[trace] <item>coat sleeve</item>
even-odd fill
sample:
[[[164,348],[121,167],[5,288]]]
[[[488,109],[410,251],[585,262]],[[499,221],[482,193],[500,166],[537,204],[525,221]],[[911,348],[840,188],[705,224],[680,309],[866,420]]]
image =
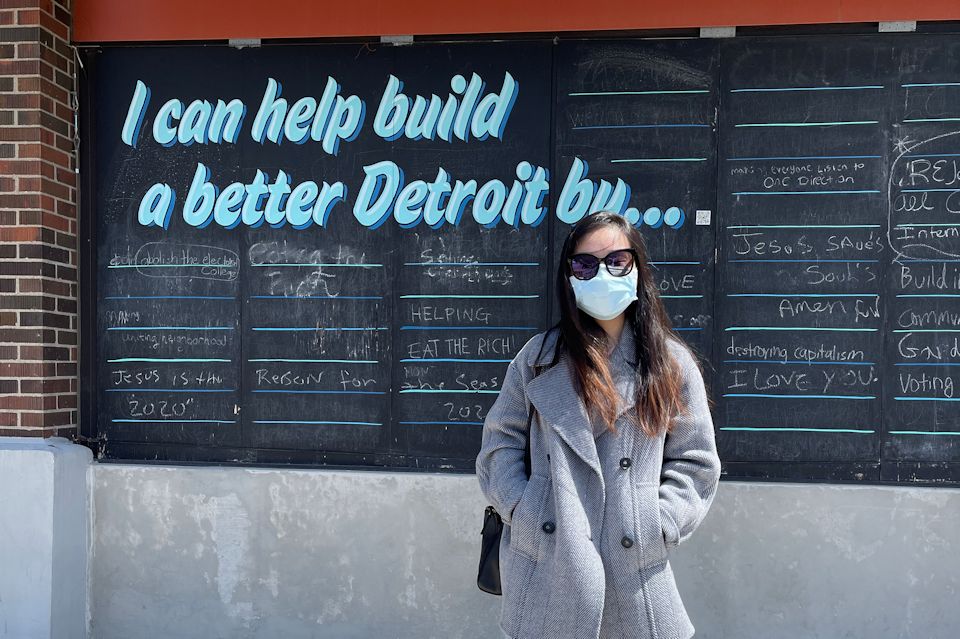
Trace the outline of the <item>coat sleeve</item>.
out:
[[[505,523],[510,525],[514,508],[521,498],[527,482],[524,460],[527,441],[528,405],[525,393],[525,382],[519,368],[521,364],[524,350],[508,365],[498,397],[485,417],[482,433],[481,448],[476,460],[476,471],[481,491],[498,512]]]
[[[708,403],[704,381],[692,354],[685,345],[680,348],[678,357],[683,371],[682,399],[688,407],[686,412],[675,416],[673,430],[666,433],[659,491],[659,501],[665,541],[668,546],[675,546],[688,539],[700,524],[712,504],[719,483],[721,464],[716,448],[714,426]]]

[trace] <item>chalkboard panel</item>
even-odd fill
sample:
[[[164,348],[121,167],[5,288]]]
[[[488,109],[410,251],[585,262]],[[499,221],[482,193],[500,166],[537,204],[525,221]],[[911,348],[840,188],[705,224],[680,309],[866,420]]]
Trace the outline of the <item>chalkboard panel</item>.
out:
[[[813,39],[760,39],[726,43],[722,49],[719,207],[722,215],[720,303],[721,335],[717,358],[722,363],[722,421],[717,438],[721,457],[731,462],[818,462],[831,464],[831,475],[854,480],[864,473],[861,463],[878,459],[882,400],[880,379],[883,339],[880,299],[883,291],[883,183],[887,128],[886,87],[888,44],[874,40],[832,37]],[[867,470],[867,479],[879,480],[876,463]]]
[[[739,37],[730,40],[638,39],[431,43],[396,48],[361,45],[283,45],[238,51],[224,47],[119,47],[85,52],[83,258],[89,299],[84,300],[84,431],[99,436],[104,459],[313,465],[471,471],[484,417],[500,389],[506,365],[529,337],[559,319],[552,293],[559,249],[573,221],[602,207],[620,211],[643,232],[674,328],[703,358],[725,478],[948,484],[960,481],[960,406],[955,388],[960,362],[960,135],[960,36],[953,34]],[[205,225],[186,222],[183,202],[196,183],[207,183],[218,198],[235,182],[250,185],[260,173],[266,186],[286,175],[291,190],[277,207],[296,201],[295,187],[312,179],[327,199],[304,225],[287,218],[229,224],[229,206]],[[236,141],[162,144],[155,131],[159,106],[173,100],[239,100],[246,108]],[[350,110],[309,120],[310,137],[296,144],[297,125],[278,129],[280,142],[254,135],[255,117],[270,90],[296,110],[311,95],[318,105],[356,98],[362,125],[347,136]],[[363,218],[355,204],[395,188],[389,179],[423,183],[423,192],[411,191],[406,214],[392,202],[384,219]],[[404,100],[423,95],[421,124],[388,136],[376,113]],[[178,202],[166,224],[140,202],[153,184],[169,184]],[[466,102],[472,91],[477,99],[462,117],[447,111],[448,138],[429,126],[432,95],[439,115],[448,95]],[[145,116],[134,140],[122,142],[138,79],[147,87]],[[485,187],[483,198],[434,193],[427,184]],[[478,112],[491,119],[501,107],[503,128],[471,128]],[[346,127],[338,144],[323,141],[333,122]]]
[[[660,41],[617,40],[605,42],[582,40],[559,44],[556,56],[556,165],[559,177],[570,176],[572,166],[584,165],[587,176],[616,185],[619,179],[629,186],[628,204],[645,239],[662,297],[677,331],[708,361],[712,348],[715,237],[716,147],[719,58],[713,41]],[[558,256],[570,224],[560,223],[555,241],[555,252]],[[712,368],[708,366],[704,375],[712,385]],[[559,320],[559,309],[554,309],[554,321]]]
[[[126,110],[126,100],[110,99],[120,85],[131,88],[136,78],[152,65],[159,72],[149,77],[154,101],[163,101],[185,90],[174,70],[187,60],[184,54],[169,53],[171,67],[156,67],[156,56],[130,50],[129,54],[100,57],[93,91],[104,98],[95,102],[100,140],[95,174],[97,242],[96,266],[98,299],[96,321],[98,334],[97,367],[98,390],[97,419],[99,431],[108,441],[161,442],[174,446],[242,446],[240,420],[234,409],[240,402],[241,370],[242,243],[239,234],[220,228],[197,229],[180,225],[171,234],[139,224],[136,210],[145,189],[157,179],[173,183],[177,192],[184,193],[187,173],[200,162],[217,168],[219,175],[232,181],[239,178],[240,155],[236,147],[199,145],[165,147],[142,144],[135,150],[117,143]],[[233,51],[209,50],[206,61],[222,92],[240,83],[242,75]]]
[[[954,388],[960,380],[960,229],[956,215],[960,213],[960,72],[956,62],[960,53],[960,38],[947,36],[914,38],[894,49],[893,62],[898,72],[891,84],[892,133],[888,150],[888,176],[883,189],[887,207],[885,222],[891,261],[886,292],[890,300],[884,388],[887,399],[881,457],[881,479],[893,481],[957,481],[960,476],[960,392]]]

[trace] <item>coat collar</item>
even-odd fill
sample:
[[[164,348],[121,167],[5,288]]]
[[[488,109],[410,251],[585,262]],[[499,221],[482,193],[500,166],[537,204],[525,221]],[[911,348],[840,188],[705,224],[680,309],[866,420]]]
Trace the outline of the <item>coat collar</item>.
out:
[[[634,332],[632,326],[627,322],[621,331],[616,349],[624,359],[628,361],[632,366],[636,366],[638,362]]]
[[[575,388],[572,360],[565,352],[556,364],[548,368],[527,383],[526,388],[527,397],[536,409],[543,424],[549,425],[564,442],[602,479],[599,456],[596,449],[591,421],[585,405]]]
[[[527,360],[528,366],[544,366],[553,361],[555,352],[559,341],[560,329],[549,329],[545,334],[542,351],[538,357],[539,346],[532,348]],[[636,366],[639,361],[636,352],[636,340],[630,324],[626,322],[619,337],[616,349],[631,365]]]
[[[572,358],[564,351],[555,365],[548,367],[527,383],[527,395],[543,419],[599,477],[602,483],[602,472],[589,413],[575,386],[574,377],[575,373]],[[529,365],[548,365],[554,358],[560,330],[547,331],[541,355],[533,354],[527,360]],[[633,334],[625,326],[617,345],[627,362],[636,363]],[[621,397],[632,398],[636,392],[635,379],[630,375],[615,376]],[[628,410],[631,404],[622,400],[618,408],[618,417]],[[541,351],[538,344],[533,351]]]

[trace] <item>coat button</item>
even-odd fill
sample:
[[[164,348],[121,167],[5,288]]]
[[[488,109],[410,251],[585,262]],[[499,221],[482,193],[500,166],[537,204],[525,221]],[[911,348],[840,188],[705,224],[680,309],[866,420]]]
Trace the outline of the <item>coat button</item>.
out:
[[[621,468],[625,469],[630,467],[631,463],[631,459],[627,457],[623,457],[625,458],[621,458],[620,463],[619,461]]]
[[[547,521],[542,525],[542,529],[549,534],[553,533],[555,529],[555,524],[551,521]]]
[[[624,536],[621,541],[621,544],[626,548],[630,548],[633,544],[633,540],[628,536]]]

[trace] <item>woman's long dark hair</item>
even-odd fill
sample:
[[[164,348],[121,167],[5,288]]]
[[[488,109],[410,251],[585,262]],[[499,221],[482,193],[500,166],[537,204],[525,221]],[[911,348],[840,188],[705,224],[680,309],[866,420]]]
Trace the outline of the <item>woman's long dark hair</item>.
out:
[[[623,329],[633,331],[637,353],[637,394],[633,416],[646,434],[652,437],[671,429],[673,415],[686,409],[681,398],[682,380],[679,366],[670,355],[667,339],[679,339],[664,308],[648,259],[646,246],[641,233],[618,212],[601,211],[584,217],[572,228],[563,245],[557,274],[556,291],[561,313],[558,347],[570,353],[574,366],[576,387],[585,404],[593,410],[611,431],[615,431],[615,421],[619,397],[608,365],[607,350],[608,336],[595,319],[577,308],[575,295],[568,279],[570,275],[568,259],[573,255],[580,239],[589,233],[603,227],[612,227],[624,234],[640,259],[635,266],[638,271],[637,299],[625,309],[626,320]]]

